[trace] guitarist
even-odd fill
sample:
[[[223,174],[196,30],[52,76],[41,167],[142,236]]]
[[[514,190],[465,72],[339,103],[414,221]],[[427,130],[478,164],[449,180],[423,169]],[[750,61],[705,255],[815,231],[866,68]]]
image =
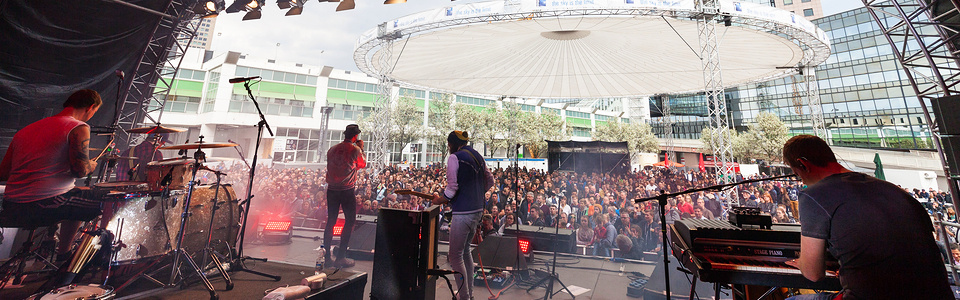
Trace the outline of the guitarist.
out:
[[[457,295],[460,300],[472,299],[474,264],[468,247],[473,239],[483,212],[485,192],[494,185],[493,177],[486,165],[483,157],[471,147],[467,145],[469,138],[468,133],[464,131],[452,131],[448,136],[448,150],[452,154],[448,156],[446,166],[446,187],[441,195],[434,195],[431,203],[440,205],[449,203],[452,209],[452,218],[450,232],[449,253],[448,258],[452,269],[460,274],[455,277],[457,284],[460,288]]]

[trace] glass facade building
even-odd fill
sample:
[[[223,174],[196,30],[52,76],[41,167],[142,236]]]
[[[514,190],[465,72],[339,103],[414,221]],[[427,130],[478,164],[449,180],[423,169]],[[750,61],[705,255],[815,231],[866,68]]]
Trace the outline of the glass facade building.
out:
[[[832,53],[826,62],[816,67],[817,80],[829,142],[834,145],[869,148],[906,149],[929,149],[933,147],[919,100],[885,37],[865,7],[813,20],[814,24],[826,31],[832,42]],[[812,133],[811,112],[803,93],[805,83],[802,76],[791,76],[780,79],[728,89],[726,93],[731,125],[743,132],[760,112],[772,112],[781,118],[790,129],[790,135]],[[674,137],[698,139],[705,115],[697,108],[705,108],[708,102],[700,95],[672,95],[666,97],[671,105],[671,113],[674,117]],[[662,118],[654,118],[654,127],[662,134]],[[652,115],[657,113],[651,104]]]

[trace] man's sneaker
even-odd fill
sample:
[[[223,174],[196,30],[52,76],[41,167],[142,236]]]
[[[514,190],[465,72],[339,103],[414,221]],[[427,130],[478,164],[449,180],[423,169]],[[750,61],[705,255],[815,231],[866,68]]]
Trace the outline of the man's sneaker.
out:
[[[355,261],[352,259],[347,258],[343,257],[345,258],[339,258],[334,262],[334,266],[340,268],[349,268],[355,266]]]

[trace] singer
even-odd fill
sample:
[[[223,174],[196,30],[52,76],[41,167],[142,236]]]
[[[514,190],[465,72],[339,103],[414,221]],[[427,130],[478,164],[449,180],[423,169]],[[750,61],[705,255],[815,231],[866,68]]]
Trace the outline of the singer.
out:
[[[62,221],[57,252],[59,260],[65,258],[82,221],[90,221],[101,214],[100,202],[82,198],[78,189],[73,188],[76,178],[83,177],[95,171],[98,162],[89,158],[90,128],[86,121],[90,120],[100,107],[102,100],[96,91],[85,89],[73,93],[63,104],[63,110],[56,115],[40,120],[25,127],[16,133],[0,165],[0,181],[8,181],[3,203],[4,214],[54,219]]]
[[[354,266],[355,262],[351,259],[346,258],[346,252],[356,218],[356,203],[355,192],[358,170],[366,167],[365,155],[363,150],[364,144],[359,138],[360,128],[355,124],[350,124],[345,127],[343,142],[333,146],[327,151],[327,169],[326,180],[328,184],[327,190],[327,220],[324,232],[324,243],[329,249],[332,244],[333,227],[336,223],[341,206],[346,217],[334,266],[344,268]],[[331,251],[326,251],[325,256],[326,261],[331,261]]]
[[[461,287],[457,293],[458,299],[463,300],[472,299],[474,264],[469,248],[470,243],[473,239],[483,211],[484,201],[484,195],[494,184],[493,176],[486,166],[484,159],[480,154],[467,144],[469,140],[468,133],[463,131],[452,131],[448,136],[448,147],[450,154],[447,159],[446,168],[446,180],[447,184],[442,195],[433,195],[432,204],[443,204],[450,203],[453,215],[450,227],[450,238],[448,259],[452,269],[460,274],[455,276],[456,284]]]

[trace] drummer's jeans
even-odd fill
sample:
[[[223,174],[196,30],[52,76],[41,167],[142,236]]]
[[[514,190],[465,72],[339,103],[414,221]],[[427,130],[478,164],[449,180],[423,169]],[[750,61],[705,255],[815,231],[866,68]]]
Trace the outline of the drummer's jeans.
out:
[[[338,253],[335,254],[338,259],[345,258],[346,251],[352,232],[356,217],[356,202],[354,188],[349,190],[337,191],[329,190],[327,193],[327,220],[324,232],[324,243],[329,251],[332,248],[333,228],[336,224],[340,208],[342,207],[345,218],[344,226],[342,231]],[[330,252],[326,252],[329,259]]]

